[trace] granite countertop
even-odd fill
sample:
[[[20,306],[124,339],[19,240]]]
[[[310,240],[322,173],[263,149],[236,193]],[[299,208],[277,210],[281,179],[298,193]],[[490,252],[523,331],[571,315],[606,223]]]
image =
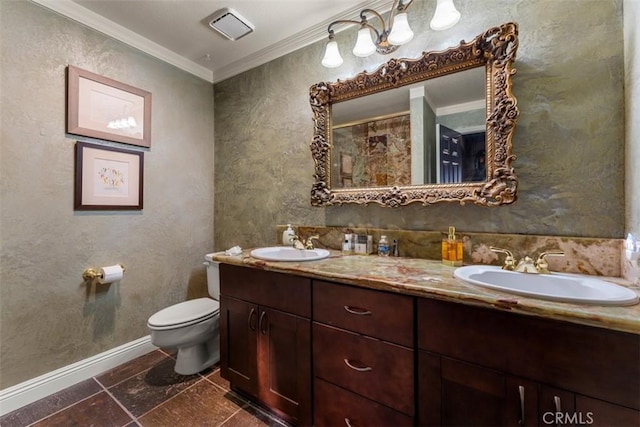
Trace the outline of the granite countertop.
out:
[[[469,284],[453,277],[454,267],[445,266],[439,261],[424,259],[396,257],[380,257],[373,255],[344,255],[332,249],[330,257],[322,260],[301,262],[275,262],[259,260],[250,256],[251,249],[245,249],[241,255],[227,256],[222,252],[213,254],[213,259],[222,263],[251,267],[276,272],[288,273],[311,278],[338,282],[368,288],[491,308],[544,318],[548,318],[609,329],[640,334],[640,304],[623,307],[610,307],[553,302],[501,292]],[[620,278],[602,278],[617,284],[629,287],[640,295],[640,288],[632,286]]]

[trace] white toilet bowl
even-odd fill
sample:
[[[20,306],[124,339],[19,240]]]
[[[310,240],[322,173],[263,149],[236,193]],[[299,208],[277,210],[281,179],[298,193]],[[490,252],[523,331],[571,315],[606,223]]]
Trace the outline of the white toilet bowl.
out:
[[[147,325],[150,331],[151,343],[162,348],[178,348],[175,368],[176,372],[183,375],[190,375],[200,372],[216,363],[220,360],[219,337],[219,329],[220,309],[218,300],[210,298],[200,298],[176,304],[161,310],[150,317]],[[213,298],[219,297],[219,284],[218,263],[212,261],[211,255],[206,255],[209,293]]]

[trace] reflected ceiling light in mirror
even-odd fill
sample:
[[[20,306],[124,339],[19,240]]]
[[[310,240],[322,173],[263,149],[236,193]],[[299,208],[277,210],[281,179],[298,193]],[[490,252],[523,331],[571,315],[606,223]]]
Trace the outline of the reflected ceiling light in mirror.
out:
[[[437,0],[437,6],[433,17],[430,23],[430,28],[436,31],[440,31],[448,29],[452,27],[460,20],[461,14],[456,8],[452,0]]]

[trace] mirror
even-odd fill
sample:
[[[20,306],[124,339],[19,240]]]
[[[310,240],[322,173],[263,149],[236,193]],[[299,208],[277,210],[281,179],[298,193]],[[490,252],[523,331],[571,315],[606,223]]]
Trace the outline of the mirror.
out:
[[[425,52],[420,59],[392,59],[371,73],[363,72],[350,79],[333,83],[319,83],[310,87],[310,102],[314,117],[314,135],[311,148],[315,169],[311,200],[313,206],[339,205],[346,203],[368,204],[373,203],[391,207],[414,203],[431,204],[441,202],[473,203],[488,206],[514,203],[517,193],[517,178],[511,165],[514,159],[511,140],[519,112],[511,88],[511,76],[516,72],[512,67],[518,44],[518,28],[514,22],[489,29],[470,42],[438,52]]]

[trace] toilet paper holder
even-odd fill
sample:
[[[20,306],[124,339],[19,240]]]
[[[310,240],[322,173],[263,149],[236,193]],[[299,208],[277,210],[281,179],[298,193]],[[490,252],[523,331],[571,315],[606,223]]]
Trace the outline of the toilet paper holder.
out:
[[[89,281],[91,280],[103,278],[103,276],[100,270],[102,270],[99,268],[88,268],[83,271],[82,276],[85,281]],[[122,272],[126,271],[125,267],[121,264],[117,264],[122,268]]]

